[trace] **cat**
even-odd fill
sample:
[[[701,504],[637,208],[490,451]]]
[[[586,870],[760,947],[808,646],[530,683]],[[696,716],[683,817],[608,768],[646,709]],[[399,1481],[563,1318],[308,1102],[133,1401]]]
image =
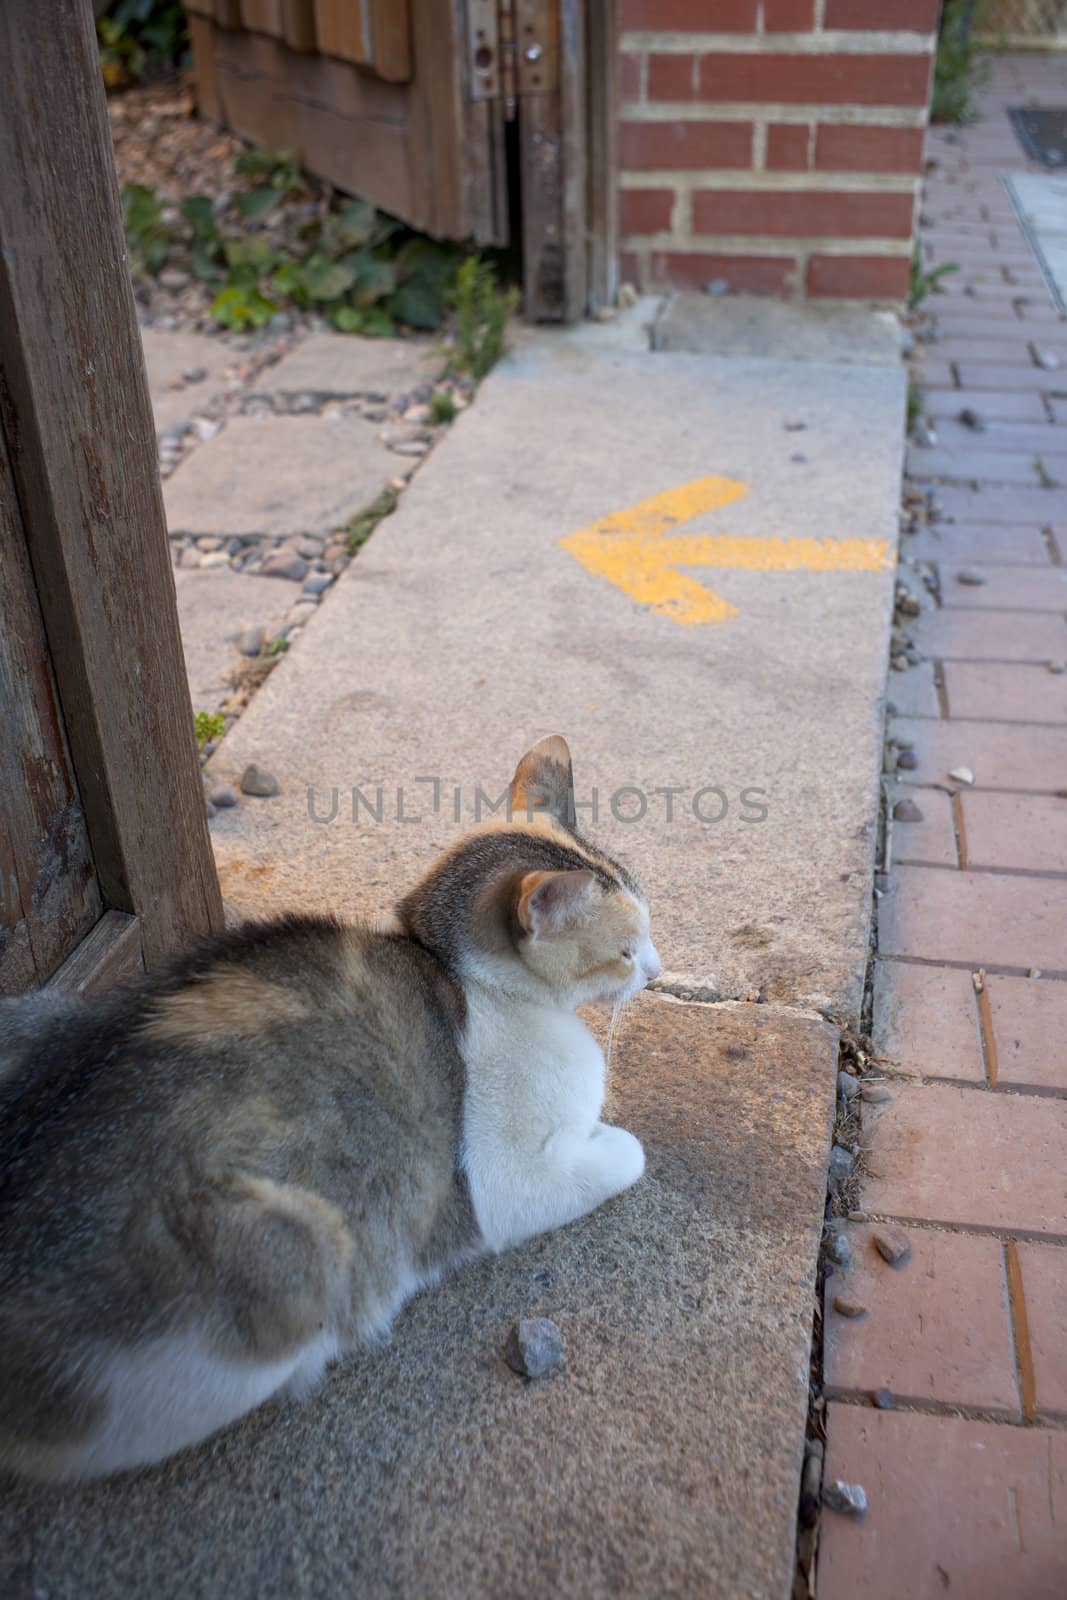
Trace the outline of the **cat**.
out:
[[[321,917],[291,916],[226,933],[103,1001],[75,1006],[46,995],[0,1003],[0,1467],[42,1479],[81,1479],[146,1465],[194,1445],[275,1395],[308,1393],[334,1358],[384,1336],[403,1301],[447,1270],[570,1222],[636,1183],[645,1167],[642,1146],[630,1132],[599,1121],[605,1086],[604,1054],[574,1009],[587,1001],[620,1005],[660,972],[645,902],[631,874],[576,832],[570,750],[558,734],[538,743],[521,759],[511,785],[511,814],[462,838],[397,905],[390,928],[372,929]]]

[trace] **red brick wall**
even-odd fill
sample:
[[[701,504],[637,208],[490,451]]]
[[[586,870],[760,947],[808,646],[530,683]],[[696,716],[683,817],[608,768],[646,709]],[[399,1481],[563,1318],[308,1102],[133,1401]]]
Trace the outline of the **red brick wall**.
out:
[[[907,293],[914,209],[940,0],[619,0],[621,60],[620,160],[622,277],[644,288],[728,286],[728,291],[899,302]]]

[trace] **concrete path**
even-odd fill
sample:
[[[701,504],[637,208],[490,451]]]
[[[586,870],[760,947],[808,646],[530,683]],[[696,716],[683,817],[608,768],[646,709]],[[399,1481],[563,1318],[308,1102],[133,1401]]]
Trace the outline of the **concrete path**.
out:
[[[837,1020],[857,1018],[866,959],[903,417],[904,376],[891,350],[843,365],[803,360],[803,329],[775,325],[774,356],[717,354],[715,330],[671,307],[671,351],[651,352],[645,327],[654,304],[612,325],[522,336],[321,607],[209,763],[211,778],[236,778],[253,759],[277,774],[281,793],[220,814],[211,822],[229,913],[255,916],[290,907],[375,915],[388,907],[453,835],[499,799],[517,757],[531,740],[559,728],[573,743],[581,824],[634,867],[647,888],[667,992],[643,996],[616,1046],[610,1113],[645,1140],[649,1173],[638,1187],[584,1222],[467,1272],[406,1308],[388,1348],[344,1364],[303,1410],[267,1409],[202,1449],[141,1477],[82,1490],[13,1495],[0,1517],[19,1595],[189,1597],[393,1596],[480,1600],[529,1591],[589,1600],[656,1595],[783,1600],[791,1593],[815,1283],[838,1056]],[[528,1313],[554,1316],[567,1341],[566,1373],[526,1388],[500,1359],[510,1323]]]
[[[1067,550],[1060,507],[1067,455],[1067,333],[1001,179],[1027,167],[1006,113],[1009,106],[1067,103],[1067,61],[998,57],[974,127],[930,133],[921,245],[929,263],[959,263],[929,310],[921,352],[925,416],[908,457],[911,476],[944,516],[902,538],[902,579],[922,605],[916,620],[901,619],[932,673],[933,697],[890,720],[891,868],[879,906],[873,1034],[886,1079],[861,1112],[867,1176],[851,1233],[853,1267],[827,1279],[824,1362],[829,1407],[826,1476],[864,1484],[871,1506],[863,1523],[823,1516],[818,1600],[952,1595],[1053,1600],[1067,1593],[1067,1203]],[[871,1242],[886,1223],[905,1230],[911,1257],[894,1269]]]

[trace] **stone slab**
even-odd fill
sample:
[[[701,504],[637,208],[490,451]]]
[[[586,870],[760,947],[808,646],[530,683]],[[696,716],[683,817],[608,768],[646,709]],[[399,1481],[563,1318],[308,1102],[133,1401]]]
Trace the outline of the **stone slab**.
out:
[[[326,536],[374,499],[403,462],[380,442],[375,426],[357,417],[266,416],[233,418],[218,435],[192,452],[163,487],[170,534],[223,535],[259,533],[274,536],[305,533]]]
[[[221,391],[226,369],[235,363],[235,354],[230,346],[219,338],[183,331],[169,331],[152,327],[143,327],[141,335],[157,432],[161,434],[192,416]],[[181,378],[184,372],[204,370],[205,378],[179,390],[171,387],[172,381]]]
[[[852,364],[898,366],[901,359],[901,327],[893,312],[873,312],[863,307],[798,305],[756,297],[679,293],[668,298],[653,326],[652,341],[655,350],[737,357],[763,357],[778,361],[841,362]]]
[[[325,332],[308,335],[298,346],[258,378],[253,388],[260,393],[312,393],[337,396],[376,394],[386,396],[435,380],[445,363],[436,342],[407,339],[372,339]]]
[[[270,637],[278,631],[289,605],[300,591],[299,586],[222,569],[201,571],[178,569],[175,576],[182,643],[194,714],[201,710],[214,712],[231,691],[229,675],[240,659],[233,639],[245,625],[264,625]]]
[[[574,750],[582,825],[630,864],[646,885],[668,985],[710,999],[751,994],[856,1014],[865,964],[892,572],[697,571],[693,574],[739,609],[729,622],[686,628],[582,569],[558,540],[592,521],[692,479],[721,474],[751,486],[743,498],[688,525],[693,533],[883,539],[891,553],[897,518],[904,378],[896,369],[730,360],[625,349],[615,329],[600,348],[587,328],[578,340],[545,332],[526,338],[494,372],[334,591],[329,608],[280,665],[213,761],[226,778],[258,759],[280,776],[280,798],[215,824],[216,847],[226,895],[235,911],[252,915],[283,904],[377,916],[474,817],[476,789],[496,800],[526,745],[551,731],[565,732]],[[382,801],[382,822],[352,817],[352,787]]]
[[[787,1600],[792,1581],[796,1507],[806,1408],[809,1335],[837,1045],[835,1030],[817,1020],[752,1006],[692,1006],[645,996],[635,1004],[617,1046],[612,1114],[647,1145],[648,1173],[634,1189],[585,1220],[460,1275],[408,1305],[384,1348],[342,1364],[304,1407],[267,1407],[200,1449],[138,1475],[74,1489],[16,1488],[0,1508],[0,1540],[11,1599],[47,1592],[51,1600],[283,1600],[330,1595],[479,1600],[514,1594],[551,1594],[579,1600],[704,1596],[709,1600]],[[563,1330],[566,1372],[528,1387],[505,1366],[501,1350],[518,1315],[550,1315]]]

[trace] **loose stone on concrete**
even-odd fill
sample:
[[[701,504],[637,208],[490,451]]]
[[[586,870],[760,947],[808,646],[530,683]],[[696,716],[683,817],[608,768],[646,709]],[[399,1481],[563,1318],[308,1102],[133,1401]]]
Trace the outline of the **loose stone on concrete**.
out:
[[[294,533],[329,534],[378,494],[393,470],[393,456],[376,440],[374,428],[358,418],[344,418],[328,425],[316,417],[268,416],[261,419],[235,416],[219,436],[201,446],[163,486],[170,533],[264,534],[279,536]]]
[[[316,395],[376,394],[386,397],[436,380],[444,363],[435,343],[410,340],[352,338],[328,333],[312,334],[256,381],[254,388],[258,393],[307,392]]]
[[[200,1448],[153,1469],[80,1488],[14,1487],[0,1506],[0,1542],[10,1564],[53,1600],[109,1600],[117,1594],[161,1600],[289,1600],[296,1595],[414,1596],[567,1595],[584,1599],[767,1600],[790,1593],[805,1425],[811,1308],[837,1050],[836,1032],[825,1024],[763,1006],[707,1008],[642,996],[616,1049],[615,1089],[607,1114],[644,1141],[649,1166],[641,1183],[585,1220],[467,1270],[411,1302],[397,1319],[391,1341],[337,1366],[305,1405],[269,1405]],[[521,1385],[499,1357],[517,1308],[566,1321],[567,1381]]]

